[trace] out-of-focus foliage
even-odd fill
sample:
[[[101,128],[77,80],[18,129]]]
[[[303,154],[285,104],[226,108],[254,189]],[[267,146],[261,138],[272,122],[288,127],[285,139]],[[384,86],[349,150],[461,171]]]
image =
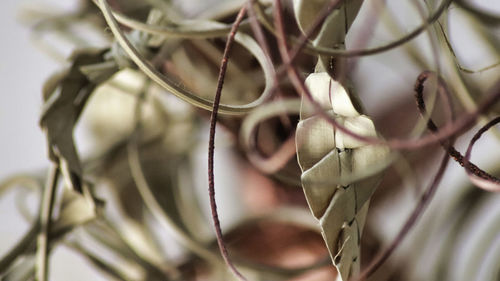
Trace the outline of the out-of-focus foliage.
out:
[[[38,213],[31,214],[22,199],[18,203],[20,212],[32,225],[0,260],[1,280],[50,280],[49,264],[55,248],[68,247],[81,255],[98,271],[111,280],[233,280],[220,254],[208,210],[208,195],[204,189],[206,171],[197,163],[207,146],[207,127],[227,35],[238,12],[245,4],[248,11],[235,36],[223,89],[218,124],[224,128],[223,141],[215,147],[233,156],[222,165],[216,165],[216,170],[238,171],[236,176],[217,172],[217,195],[230,259],[248,280],[344,280],[371,275],[372,280],[494,280],[498,278],[499,220],[498,196],[471,187],[469,182],[456,182],[436,196],[440,207],[430,206],[431,215],[423,211],[435,193],[441,174],[434,176],[441,148],[477,177],[468,158],[451,149],[454,139],[487,123],[498,112],[500,47],[497,30],[500,16],[484,11],[468,1],[408,1],[411,5],[386,5],[385,1],[168,1],[81,1],[76,11],[59,15],[31,9],[28,14],[36,42],[53,57],[61,59],[56,47],[45,41],[45,35],[56,33],[75,46],[64,70],[50,77],[44,87],[40,124],[47,136],[48,158],[46,176],[34,173],[14,176],[0,184],[0,190],[29,188],[40,194]],[[494,61],[476,70],[463,65],[450,32],[454,9],[461,12],[480,40],[476,44],[491,51]],[[370,59],[382,61],[409,84],[403,89],[399,81],[391,81],[383,88],[387,95],[374,97],[368,83],[388,83],[376,72],[358,67]],[[414,106],[413,83],[422,71],[432,71],[438,79],[426,81],[426,113]],[[81,119],[93,138],[92,153],[81,155],[73,132]],[[106,46],[92,47],[92,41],[71,28],[85,25],[88,33],[102,37]],[[418,15],[420,22],[409,28],[395,13]],[[389,261],[381,265],[413,227],[413,231]],[[484,170],[498,173],[499,163],[492,159]],[[489,208],[493,210],[487,225],[477,223]],[[408,220],[410,209],[408,196],[418,203]],[[495,190],[498,184],[494,176],[484,178]],[[223,183],[222,177],[237,177],[236,183]],[[457,111],[457,118],[449,121],[446,111]],[[384,35],[375,32],[376,25],[386,26]],[[293,62],[287,61],[288,50],[293,54]],[[300,88],[309,91],[316,104]],[[417,84],[416,91],[423,91],[423,84]],[[423,223],[415,223],[423,213]],[[449,94],[449,105],[443,93]],[[430,40],[421,40],[425,33]]]

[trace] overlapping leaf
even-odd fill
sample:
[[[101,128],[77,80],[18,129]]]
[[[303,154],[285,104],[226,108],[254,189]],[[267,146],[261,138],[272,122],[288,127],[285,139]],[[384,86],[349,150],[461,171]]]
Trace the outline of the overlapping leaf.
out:
[[[297,128],[297,147],[299,163],[303,171],[301,179],[305,194],[312,212],[319,221],[321,226],[323,235],[333,261],[339,272],[342,280],[346,280],[359,271],[360,258],[359,254],[360,238],[364,225],[369,199],[377,186],[381,178],[379,172],[388,165],[388,148],[380,145],[366,145],[336,130],[326,121],[308,110],[308,101],[303,101],[301,120]],[[327,72],[310,74],[305,83],[332,118],[344,126],[361,135],[368,136],[377,136],[376,131],[372,122],[367,116],[359,114],[350,102],[347,94],[341,85],[331,79]]]
[[[303,98],[300,121],[297,128],[296,139],[298,160],[302,170],[301,181],[310,209],[319,221],[324,239],[333,262],[339,273],[337,280],[347,280],[358,273],[360,269],[360,243],[370,198],[381,178],[377,173],[387,165],[388,149],[383,146],[366,145],[333,128],[331,124],[316,113],[309,101]],[[326,71],[330,71],[329,58],[319,56],[317,73],[310,74],[306,80],[306,85],[311,94],[330,118],[334,118],[339,123],[357,134],[372,137],[377,136],[373,122],[366,116],[359,113],[351,100],[352,93],[348,93],[342,85],[330,77]],[[313,43],[317,46],[336,47],[343,47],[346,34],[360,8],[361,1],[350,1],[342,5],[327,17]],[[295,14],[302,31],[309,29],[318,13],[328,1],[294,1]]]

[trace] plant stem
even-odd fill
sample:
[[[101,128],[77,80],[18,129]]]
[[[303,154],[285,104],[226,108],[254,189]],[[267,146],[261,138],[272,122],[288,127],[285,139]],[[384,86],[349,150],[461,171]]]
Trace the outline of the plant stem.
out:
[[[48,274],[48,246],[51,223],[51,217],[53,209],[56,187],[57,187],[60,171],[58,164],[53,164],[49,170],[46,184],[44,189],[40,215],[40,231],[38,235],[37,241],[36,264],[36,280],[41,281],[46,281]]]

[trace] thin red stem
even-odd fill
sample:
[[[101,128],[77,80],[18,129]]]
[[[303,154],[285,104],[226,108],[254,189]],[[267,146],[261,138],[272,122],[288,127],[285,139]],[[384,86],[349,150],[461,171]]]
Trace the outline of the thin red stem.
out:
[[[419,201],[415,208],[402,227],[396,237],[386,249],[374,258],[366,269],[362,271],[360,275],[351,279],[351,281],[361,281],[365,280],[373,274],[390,256],[397,248],[410,231],[415,225],[420,216],[422,215],[434,196],[437,189],[447,166],[449,158],[449,154],[445,154],[442,160],[437,173],[434,177],[432,182],[421,196]]]
[[[218,110],[220,102],[225,75],[227,68],[229,56],[237,30],[246,12],[246,5],[244,5],[239,12],[230,32],[228,36],[220,68],[217,87],[212,110],[210,122],[210,130],[208,154],[208,177],[209,185],[208,190],[209,194],[211,211],[218,245],[222,256],[227,265],[236,277],[240,280],[246,281],[247,279],[239,272],[230,259],[228,253],[223,237],[217,210],[217,206],[215,198],[214,164],[215,135]]]
[[[277,32],[278,46],[284,64],[288,66],[286,70],[291,81],[298,92],[304,94],[306,98],[310,101],[319,117],[323,118],[334,127],[343,133],[357,140],[370,144],[379,144],[386,145],[393,149],[414,149],[434,144],[459,135],[470,129],[477,120],[481,114],[486,112],[500,100],[500,79],[497,83],[490,94],[481,102],[475,111],[461,115],[456,121],[444,126],[438,131],[433,134],[427,135],[415,140],[396,138],[385,141],[379,138],[360,135],[345,127],[326,114],[319,103],[315,101],[311,94],[305,85],[295,66],[290,62],[291,58],[286,41],[286,36],[283,24],[283,18],[281,4],[280,0],[275,0],[275,7],[274,11],[275,17],[275,27]]]

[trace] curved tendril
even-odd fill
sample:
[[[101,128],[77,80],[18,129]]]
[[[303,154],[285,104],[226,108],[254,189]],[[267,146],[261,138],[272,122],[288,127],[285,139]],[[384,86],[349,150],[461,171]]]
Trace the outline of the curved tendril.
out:
[[[443,0],[440,5],[433,14],[431,14],[423,24],[416,28],[411,32],[404,36],[399,39],[378,47],[366,49],[354,50],[348,50],[346,51],[329,48],[319,47],[313,48],[317,53],[323,55],[327,55],[339,57],[345,57],[362,56],[371,55],[383,52],[388,51],[405,43],[411,40],[419,35],[426,30],[428,26],[435,22],[443,13],[454,0]]]
[[[401,228],[396,237],[386,249],[380,253],[372,260],[367,268],[360,273],[358,277],[352,278],[353,280],[358,281],[365,280],[378,270],[382,265],[398,247],[409,232],[415,225],[418,219],[424,212],[434,196],[437,189],[448,164],[451,154],[445,153],[438,170],[429,186],[428,187],[421,196],[419,201],[410,215]],[[426,71],[418,76],[415,87],[417,106],[423,118],[426,116],[425,104],[423,101],[423,85],[429,76],[434,75],[434,73]],[[450,122],[455,118],[453,108],[451,104],[451,97],[443,80],[438,75],[438,91],[442,98],[446,102],[445,113]],[[448,139],[441,142],[443,146],[453,147],[454,139]],[[429,128],[434,124],[430,117],[427,123]]]
[[[210,122],[210,131],[208,151],[208,189],[213,222],[216,234],[217,242],[222,256],[226,264],[235,276],[240,280],[245,281],[247,280],[237,269],[230,259],[223,237],[217,210],[217,206],[215,198],[214,162],[215,136],[218,110],[221,97],[224,80],[229,58],[230,51],[234,41],[237,30],[246,12],[247,5],[243,5],[233,25],[230,33],[228,36],[220,68],[216,91]]]
[[[428,135],[415,140],[403,139],[396,138],[385,141],[374,137],[369,137],[357,134],[348,129],[326,114],[319,103],[315,101],[311,94],[305,85],[303,80],[300,76],[296,67],[291,63],[287,69],[290,79],[297,92],[304,94],[308,100],[314,107],[316,114],[341,132],[357,140],[370,144],[383,144],[395,149],[413,149],[433,144],[464,132],[478,119],[480,113],[487,112],[500,98],[500,79],[492,93],[480,104],[476,110],[470,113],[462,115],[459,119],[445,126],[440,130],[434,134]],[[277,29],[278,45],[284,63],[289,63],[290,59],[290,54],[286,43],[286,39],[284,28],[282,23],[283,19],[282,13],[280,9],[281,5],[279,0],[276,0],[275,11],[275,24]]]
[[[461,63],[457,56],[450,40],[443,26],[440,22],[438,22],[438,26],[440,31],[447,46],[451,55],[452,55],[454,61],[457,68],[465,73],[470,74],[475,74],[487,71],[496,68],[500,66],[500,62],[498,62],[476,69],[472,69],[464,67]]]
[[[290,65],[288,69],[288,74],[294,86],[298,92],[303,93],[312,104],[318,115],[329,123],[334,127],[345,134],[357,140],[370,144],[384,144],[394,149],[413,149],[430,145],[460,134],[470,128],[479,117],[480,114],[486,112],[500,100],[500,79],[493,89],[493,93],[487,96],[479,105],[475,111],[463,115],[455,121],[444,126],[434,134],[428,135],[415,140],[395,138],[391,139],[385,141],[377,138],[364,136],[357,134],[343,126],[324,112],[318,102],[314,100],[311,94],[307,88],[294,65]],[[289,54],[284,39],[278,40],[284,62],[289,60]],[[279,38],[284,38],[284,30],[281,29]]]
[[[479,168],[469,161],[471,154],[473,146],[475,143],[483,134],[485,132],[495,125],[500,123],[500,117],[496,117],[481,128],[478,131],[473,137],[470,142],[467,149],[464,159],[463,165],[472,183],[473,183],[478,187],[488,191],[500,192],[500,179],[494,176],[493,176]]]
[[[224,37],[229,33],[231,26],[223,23],[205,20],[201,20],[189,23],[184,22],[176,23],[171,23],[171,26],[161,26],[148,24],[129,17],[120,12],[117,11],[110,8],[111,13],[119,23],[131,28],[148,33],[170,37],[181,38],[205,38]],[[93,0],[94,4],[98,6],[101,10],[105,9],[101,4],[99,0]],[[215,24],[219,26],[214,26]]]
[[[34,246],[34,242],[37,236],[40,231],[40,221],[38,216],[32,223],[29,229],[22,237],[22,238],[11,247],[8,252],[1,256],[0,261],[0,272],[5,272],[12,264],[15,260],[29,249],[29,247]],[[42,192],[42,184],[38,180],[33,177],[26,175],[17,175],[19,176],[14,176],[0,183],[0,195],[7,190],[18,185],[22,185],[31,189],[35,189]]]
[[[472,1],[460,0],[455,0],[454,3],[461,8],[467,11],[476,17],[478,20],[483,22],[487,24],[496,25],[500,25],[500,15],[497,15],[480,9],[469,3]]]
[[[253,140],[254,133],[259,123],[267,119],[284,114],[299,114],[301,102],[300,99],[286,99],[266,104],[251,112],[243,121],[240,131],[240,141],[247,154],[248,159],[252,162],[257,169],[270,174],[276,172],[286,164],[296,153],[295,145],[295,136],[289,137],[279,149],[271,156],[267,158],[263,158],[255,149],[255,144]]]
[[[470,141],[466,154],[464,156],[446,141],[439,141],[447,153],[457,162],[463,167],[464,167],[472,182],[479,186],[478,187],[491,191],[499,191],[500,179],[486,172],[473,163],[469,161],[472,148],[474,144],[482,135],[482,134],[493,126],[500,122],[500,117],[497,117],[489,122],[478,131]],[[419,111],[422,116],[426,116],[427,113],[423,95],[424,84],[430,73],[425,72],[420,75],[415,86],[415,97]],[[451,108],[451,98],[448,92],[444,88],[444,81],[438,79],[441,91],[440,91],[444,96],[447,105],[446,108]],[[427,124],[428,129],[434,133],[438,131],[438,128],[431,118],[429,118]]]
[[[187,90],[182,88],[155,69],[138,51],[126,37],[124,33],[119,26],[106,0],[98,0],[100,4],[99,7],[103,13],[104,17],[117,41],[133,62],[151,79],[162,87],[181,99],[193,105],[207,110],[211,110],[213,106],[213,101],[198,96]],[[272,93],[270,90],[272,82],[272,73],[269,73],[268,63],[262,50],[254,40],[248,35],[237,33],[234,39],[252,53],[258,61],[262,68],[266,82],[265,89],[259,98],[252,102],[244,105],[234,105],[220,104],[220,113],[231,115],[242,115],[247,113],[254,108],[260,105],[268,99]]]
[[[257,0],[248,0],[247,4],[248,8],[247,7],[249,18],[250,26],[254,35],[262,50],[264,51],[267,62],[267,67],[269,67],[269,73],[272,73],[272,82],[273,84],[271,90],[270,88],[271,96],[279,86],[278,76],[277,76],[274,65],[272,61],[270,48],[267,40],[265,36],[264,31],[258,19],[255,6],[258,6]]]
[[[140,155],[138,141],[140,127],[141,105],[142,100],[138,100],[135,109],[135,127],[131,137],[127,144],[127,160],[130,168],[132,179],[145,205],[149,210],[153,216],[165,229],[173,231],[174,238],[185,247],[200,257],[215,264],[221,264],[222,261],[218,258],[218,256],[193,239],[182,230],[164,210],[154,195],[144,173],[140,159]]]
[[[336,57],[351,57],[372,55],[388,51],[408,42],[419,35],[428,28],[428,26],[435,22],[443,13],[454,0],[443,0],[440,6],[436,9],[434,13],[429,16],[423,24],[416,28],[411,32],[396,40],[381,46],[367,49],[349,50],[344,50],[315,46],[309,43],[304,44],[303,48],[307,52],[314,55],[322,55]],[[257,11],[263,24],[267,29],[278,37],[280,36],[279,31],[272,28],[272,25],[264,14],[262,10],[257,9]],[[303,35],[301,37],[292,39],[291,42],[295,46],[297,46],[297,53],[302,48],[301,45],[302,40],[306,40],[307,36]],[[284,65],[284,69],[288,68],[288,65]],[[337,0],[332,0],[332,3],[339,1]],[[328,14],[322,16],[326,17]],[[289,63],[293,62],[292,59]]]
[[[428,206],[435,194],[449,161],[449,155],[445,154],[442,160],[437,173],[434,177],[432,183],[429,185],[421,196],[418,203],[399,231],[396,237],[387,248],[376,256],[370,263],[368,267],[359,274],[359,276],[353,278],[349,281],[361,281],[365,280],[373,274],[390,256],[398,247],[409,232],[415,225],[418,219],[423,213]]]

